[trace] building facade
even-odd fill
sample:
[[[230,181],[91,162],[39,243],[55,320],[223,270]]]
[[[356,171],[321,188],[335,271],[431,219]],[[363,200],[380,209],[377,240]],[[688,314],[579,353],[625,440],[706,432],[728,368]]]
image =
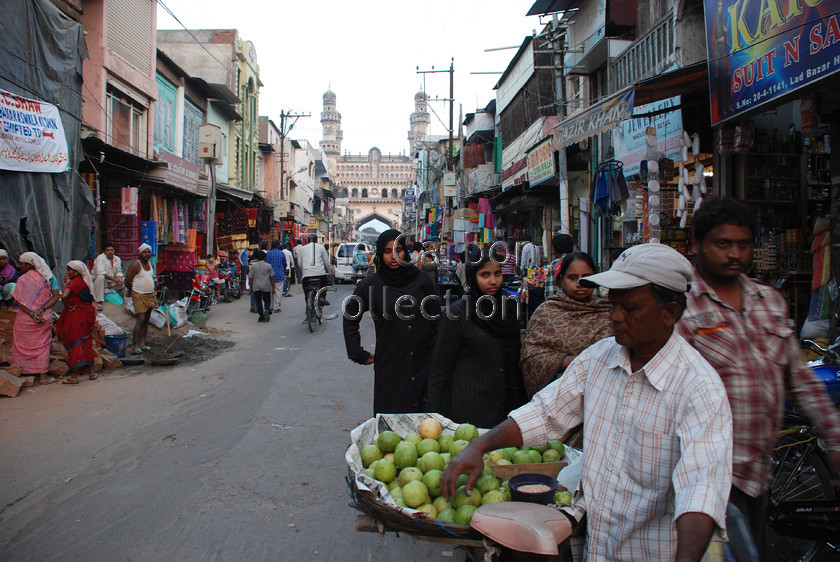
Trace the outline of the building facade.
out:
[[[406,155],[383,154],[377,147],[372,147],[367,154],[341,154],[341,142],[343,138],[341,127],[341,115],[336,108],[336,95],[328,90],[323,97],[324,110],[320,116],[323,130],[321,147],[330,164],[335,182],[347,196],[349,220],[355,231],[361,230],[367,222],[378,220],[392,228],[401,228],[407,187],[414,183],[413,159]],[[415,112],[411,115],[409,141],[413,144],[425,135],[428,127],[427,99],[425,93],[419,92],[415,97]]]

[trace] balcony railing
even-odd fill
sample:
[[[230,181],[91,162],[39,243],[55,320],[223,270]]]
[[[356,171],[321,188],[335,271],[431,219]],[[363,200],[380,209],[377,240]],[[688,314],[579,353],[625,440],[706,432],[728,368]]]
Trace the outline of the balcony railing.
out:
[[[675,46],[675,21],[672,10],[664,18],[657,23],[647,32],[638,38],[612,62],[612,80],[611,91],[615,92],[629,85],[663,72],[675,63],[676,59]]]

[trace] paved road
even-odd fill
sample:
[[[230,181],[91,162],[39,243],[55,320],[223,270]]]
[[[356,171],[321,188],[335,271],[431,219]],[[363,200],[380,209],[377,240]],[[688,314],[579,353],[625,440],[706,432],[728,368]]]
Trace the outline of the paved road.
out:
[[[0,399],[0,551],[4,560],[419,560],[452,559],[452,546],[353,531],[357,512],[349,507],[344,456],[351,429],[372,415],[372,368],[355,365],[345,358],[340,319],[327,322],[312,335],[302,323],[303,299],[298,285],[293,287],[294,298],[284,298],[284,310],[267,324],[259,324],[247,308],[247,296],[231,304],[221,303],[210,311],[208,325],[229,330],[236,347],[204,363],[162,368],[138,367],[113,371],[93,382],[85,381],[76,387],[56,385],[32,389],[14,399]],[[363,342],[373,347],[372,322],[364,320]],[[335,305],[352,291],[346,284],[330,297]]]

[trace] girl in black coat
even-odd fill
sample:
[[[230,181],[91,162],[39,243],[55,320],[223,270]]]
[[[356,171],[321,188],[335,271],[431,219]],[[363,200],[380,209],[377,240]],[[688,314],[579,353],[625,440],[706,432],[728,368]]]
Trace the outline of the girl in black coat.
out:
[[[508,296],[503,299],[501,265],[504,255],[491,254],[492,250],[474,249],[467,254],[466,267],[467,292],[462,299],[452,305],[442,321],[433,358],[427,393],[427,410],[437,412],[459,423],[470,423],[483,428],[491,428],[504,420],[509,412],[528,401],[519,364],[521,344],[520,335],[521,324],[518,304]]]
[[[422,411],[422,400],[425,393],[438,321],[440,317],[440,306],[434,285],[410,260],[403,238],[397,230],[389,230],[382,233],[376,243],[376,273],[361,280],[345,307],[343,326],[347,356],[356,363],[374,366],[374,413],[410,413]],[[376,353],[371,353],[362,348],[359,327],[362,315],[369,310],[375,326],[376,338]]]

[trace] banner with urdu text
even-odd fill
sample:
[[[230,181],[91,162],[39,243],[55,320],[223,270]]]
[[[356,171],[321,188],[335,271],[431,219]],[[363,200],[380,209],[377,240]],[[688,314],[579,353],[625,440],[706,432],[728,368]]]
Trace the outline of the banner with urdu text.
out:
[[[22,97],[0,89],[0,169],[24,172],[63,172],[68,168],[69,162],[68,147],[58,108],[54,105]]]
[[[821,79],[840,70],[840,27],[838,23],[840,0],[704,0],[712,125],[730,119]]]

